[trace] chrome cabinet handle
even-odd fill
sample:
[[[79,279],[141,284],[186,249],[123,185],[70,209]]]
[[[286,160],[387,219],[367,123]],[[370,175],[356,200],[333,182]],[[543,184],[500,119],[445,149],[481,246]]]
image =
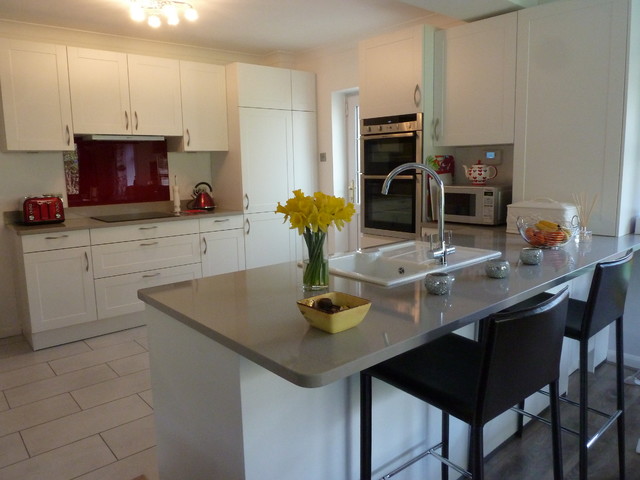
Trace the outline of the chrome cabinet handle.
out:
[[[158,242],[156,241],[154,242],[140,243],[139,245],[143,247],[146,246],[153,246],[158,244]]]
[[[414,97],[414,103],[416,107],[419,107],[421,102],[421,90],[419,84],[416,84],[413,95]]]
[[[439,139],[438,128],[440,120],[438,119],[440,118],[436,118],[434,121],[433,130],[433,137],[437,142]]]
[[[146,274],[142,275],[142,278],[151,278],[160,276],[162,274],[159,272],[155,272],[157,273],[150,274]]]
[[[135,127],[136,132],[138,130],[139,122],[137,111],[134,111]]]
[[[125,110],[124,114],[125,116],[125,130],[129,131],[129,118],[128,111]]]
[[[65,129],[67,138],[66,142],[68,146],[69,144],[70,146],[71,142],[70,128],[68,124],[65,127]]]
[[[231,219],[227,218],[225,219],[220,219],[214,220],[214,223],[219,223],[231,221],[229,220]]]
[[[65,234],[58,236],[48,236],[44,238],[47,240],[53,240],[57,239],[68,238],[69,235]]]
[[[158,228],[158,226],[156,225],[152,226],[144,227],[139,227],[139,230],[150,230]]]
[[[248,194],[246,194],[244,195],[245,201],[245,210],[248,210],[250,205],[249,197]]]
[[[87,252],[85,250],[84,255],[86,264],[85,271],[88,272],[89,272],[89,261]]]
[[[190,133],[188,127],[186,130],[187,138],[186,146],[190,146]]]
[[[204,247],[203,255],[206,255],[208,250],[208,244],[206,240],[206,237],[203,237],[203,241]]]
[[[250,224],[250,220],[248,219],[246,219],[245,221],[246,229],[245,227],[245,232],[248,236],[249,235],[251,228]]]

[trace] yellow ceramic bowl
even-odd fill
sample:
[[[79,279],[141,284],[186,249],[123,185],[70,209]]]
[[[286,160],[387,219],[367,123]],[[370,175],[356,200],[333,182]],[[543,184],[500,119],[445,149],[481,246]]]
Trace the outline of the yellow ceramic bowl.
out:
[[[309,324],[314,327],[329,333],[337,333],[354,327],[361,323],[368,311],[371,305],[370,301],[365,299],[339,292],[329,292],[324,294],[299,300],[297,303],[299,309]],[[324,298],[329,298],[334,305],[349,307],[344,310],[334,313],[329,313],[313,307],[316,301]]]

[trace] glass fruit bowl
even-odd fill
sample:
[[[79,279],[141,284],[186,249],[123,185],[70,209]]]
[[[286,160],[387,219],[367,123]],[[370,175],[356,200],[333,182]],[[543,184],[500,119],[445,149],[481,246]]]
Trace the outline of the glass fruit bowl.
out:
[[[560,223],[532,218],[518,217],[516,225],[521,236],[530,246],[541,248],[558,248],[564,246],[574,238],[578,231],[577,220],[575,216],[571,222],[560,222]]]

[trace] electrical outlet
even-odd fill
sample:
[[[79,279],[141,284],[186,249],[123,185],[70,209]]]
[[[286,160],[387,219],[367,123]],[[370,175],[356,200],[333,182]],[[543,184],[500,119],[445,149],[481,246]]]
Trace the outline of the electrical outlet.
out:
[[[487,165],[498,165],[502,163],[502,150],[498,149],[494,149],[490,150],[484,150],[484,158],[483,163]]]

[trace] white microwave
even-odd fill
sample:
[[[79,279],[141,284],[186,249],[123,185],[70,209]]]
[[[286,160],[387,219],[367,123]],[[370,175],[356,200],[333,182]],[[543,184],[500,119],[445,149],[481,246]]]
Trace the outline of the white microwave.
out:
[[[469,185],[445,185],[445,222],[451,222],[473,224],[498,225],[506,223],[507,211],[507,205],[511,203],[512,193],[511,186],[491,186],[485,185],[481,186]],[[431,203],[434,220],[438,219],[437,201],[439,197],[437,189],[432,182],[431,191]]]

